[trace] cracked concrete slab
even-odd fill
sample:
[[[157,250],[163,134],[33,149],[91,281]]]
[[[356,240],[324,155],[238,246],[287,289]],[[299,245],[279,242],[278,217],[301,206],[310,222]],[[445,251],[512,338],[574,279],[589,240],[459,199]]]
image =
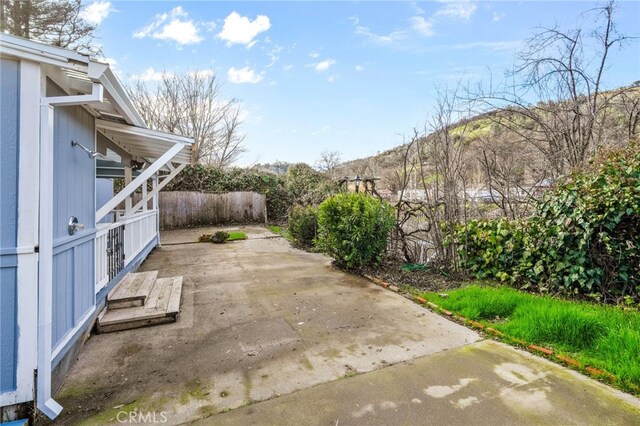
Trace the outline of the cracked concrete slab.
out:
[[[601,384],[580,374],[540,358],[493,341],[482,341],[476,343],[342,380],[331,382],[201,420],[197,424],[236,425],[258,424],[265,425],[296,424],[315,425],[513,425],[561,424],[566,425],[640,425],[640,400]]]
[[[216,415],[227,410],[363,373],[477,342],[481,338],[477,333],[434,314],[398,295],[380,288],[363,279],[333,268],[328,257],[294,249],[284,239],[276,238],[263,227],[247,227],[248,240],[222,244],[200,243],[186,244],[212,228],[170,231],[162,235],[164,246],[154,250],[142,266],[142,271],[159,270],[159,277],[182,275],[184,282],[180,316],[176,323],[153,327],[92,336],[85,346],[56,398],[65,408],[58,420],[60,424],[119,424],[119,413],[162,414],[166,424],[178,424]]]

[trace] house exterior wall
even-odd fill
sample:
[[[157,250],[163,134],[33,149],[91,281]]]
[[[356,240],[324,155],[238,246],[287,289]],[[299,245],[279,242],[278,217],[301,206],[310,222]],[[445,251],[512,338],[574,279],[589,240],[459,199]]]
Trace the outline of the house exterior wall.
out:
[[[0,126],[0,201],[2,208],[0,212],[0,343],[0,360],[0,393],[16,390],[17,349],[18,341],[17,306],[17,274],[18,252],[17,234],[18,226],[18,182],[19,144],[19,104],[20,62],[3,58],[0,64],[0,113],[2,126]]]
[[[87,321],[87,317],[94,306],[95,298],[94,237],[96,232],[95,225],[95,160],[88,157],[87,153],[78,147],[71,147],[71,141],[75,140],[91,150],[95,149],[95,118],[79,105],[68,107],[54,107],[54,169],[53,254],[53,308],[52,349],[65,343]],[[74,216],[86,227],[72,236],[68,234],[68,224],[70,216]],[[67,94],[49,80],[47,86],[47,96],[63,96]]]

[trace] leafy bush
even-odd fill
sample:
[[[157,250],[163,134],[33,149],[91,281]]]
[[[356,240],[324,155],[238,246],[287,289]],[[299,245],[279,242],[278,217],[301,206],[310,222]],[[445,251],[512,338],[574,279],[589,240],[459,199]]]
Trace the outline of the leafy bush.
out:
[[[323,174],[315,170],[305,163],[300,163],[289,166],[286,175],[286,188],[291,198],[294,205],[300,204],[305,205],[310,204],[317,205],[323,201],[329,194],[337,192],[337,184],[331,181]]]
[[[455,236],[459,247],[459,253],[462,264],[477,278],[484,279],[495,279],[505,282],[514,283],[517,278],[518,267],[521,260],[524,246],[524,232],[520,223],[502,219],[475,221],[468,222],[466,226],[459,226],[456,230]]]
[[[603,299],[619,301],[626,297],[640,302],[640,147],[631,146],[598,159],[590,169],[574,175],[555,189],[547,193],[537,207],[535,216],[524,222],[509,222],[502,220],[483,222],[470,222],[467,227],[458,229],[456,237],[463,263],[476,277],[485,278],[490,277],[512,282],[518,282],[524,286],[536,285],[540,290],[573,294],[584,294]]]
[[[343,193],[330,197],[320,204],[318,214],[318,229],[317,246],[335,259],[338,264],[351,268],[361,267],[374,262],[380,261],[387,245],[387,237],[395,222],[393,208],[387,203],[376,198],[360,193]]]
[[[317,207],[311,206],[302,206],[298,205],[293,207],[289,215],[288,224],[288,232],[295,244],[305,247],[312,247],[317,233],[317,217],[318,211]]]

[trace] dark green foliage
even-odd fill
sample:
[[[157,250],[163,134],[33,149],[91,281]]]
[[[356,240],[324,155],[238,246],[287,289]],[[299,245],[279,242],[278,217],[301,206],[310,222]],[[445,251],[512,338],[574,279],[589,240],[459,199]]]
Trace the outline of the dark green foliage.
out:
[[[389,204],[376,198],[360,193],[342,193],[330,197],[320,204],[318,215],[318,231],[317,246],[335,259],[338,264],[351,268],[356,268],[380,261],[386,249],[388,234],[394,226],[395,220],[393,209]]]
[[[286,174],[286,188],[291,197],[294,204],[314,204],[316,205],[323,201],[330,192],[330,184],[325,175],[315,170],[305,163],[298,163],[289,167]]]
[[[317,222],[318,208],[314,206],[302,206],[298,205],[293,207],[289,215],[288,224],[288,231],[290,236],[294,243],[300,246],[309,248],[313,246],[317,231]]]
[[[640,147],[631,147],[608,155],[589,170],[574,175],[555,189],[547,193],[537,207],[535,216],[525,222],[509,222],[502,220],[483,222],[472,222],[458,229],[457,238],[463,263],[477,278],[497,278],[503,281],[517,282],[526,287],[532,285],[543,291],[560,292],[567,294],[583,294],[609,301],[620,301],[628,297],[640,303]]]
[[[521,223],[504,219],[498,219],[487,221],[469,221],[465,227],[458,227],[456,236],[461,261],[465,268],[478,279],[494,279],[512,283],[516,281],[518,268],[522,258],[524,239],[524,233]]]

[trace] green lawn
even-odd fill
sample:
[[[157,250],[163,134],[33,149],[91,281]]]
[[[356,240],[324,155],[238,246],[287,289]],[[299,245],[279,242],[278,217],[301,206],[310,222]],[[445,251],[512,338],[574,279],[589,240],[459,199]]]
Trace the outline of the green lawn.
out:
[[[247,238],[246,234],[243,232],[228,232],[229,237],[225,240],[227,241],[246,240]]]
[[[619,308],[564,300],[524,293],[508,287],[492,287],[472,285],[467,287],[450,291],[447,297],[442,297],[435,293],[424,293],[422,297],[448,310],[497,329],[509,337],[520,339],[528,343],[552,348],[557,353],[571,357],[586,365],[605,370],[614,375],[618,386],[635,394],[640,394],[640,312],[633,310],[626,311]]]

